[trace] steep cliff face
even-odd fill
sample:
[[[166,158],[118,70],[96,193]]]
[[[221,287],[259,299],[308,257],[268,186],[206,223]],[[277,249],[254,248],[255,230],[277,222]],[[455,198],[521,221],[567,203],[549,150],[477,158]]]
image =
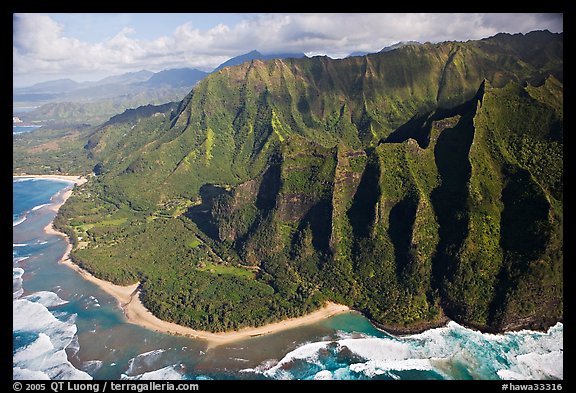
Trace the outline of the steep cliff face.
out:
[[[148,208],[154,203],[162,202],[178,196],[195,197],[203,183],[238,184],[259,175],[278,152],[282,143],[291,135],[299,135],[326,147],[342,144],[357,149],[373,147],[411,119],[441,108],[451,108],[472,99],[484,79],[499,88],[509,81],[529,81],[551,74],[562,77],[562,34],[541,33],[546,36],[528,49],[531,36],[513,36],[509,41],[496,37],[481,41],[455,42],[409,46],[389,52],[336,60],[325,57],[263,61],[255,60],[236,67],[228,67],[207,77],[182,101],[169,122],[169,128],[154,136],[154,142],[138,148],[138,154],[125,160],[118,166],[110,183],[126,194],[127,198]],[[94,146],[94,154],[105,163],[111,158],[108,150],[116,146],[110,142],[107,146]],[[135,190],[132,184],[144,182],[149,185],[146,190]]]
[[[296,314],[329,298],[355,307],[383,325],[398,331],[439,323],[446,315],[460,322],[494,331],[521,327],[542,328],[562,319],[563,223],[563,126],[562,35],[539,32],[519,36],[499,35],[486,40],[407,46],[390,52],[337,60],[324,57],[253,62],[220,70],[203,80],[172,113],[133,124],[129,131],[114,124],[87,147],[106,170],[98,181],[109,198],[147,215],[145,226],[159,225],[157,207],[182,204],[187,212],[179,217],[222,261],[233,261],[257,271],[255,279],[276,297],[273,303],[255,299],[262,314],[286,315],[280,311],[289,307]],[[135,276],[140,273],[128,263],[122,267]],[[117,153],[124,147],[130,152],[123,157]],[[129,136],[116,139],[121,130]],[[195,318],[184,318],[193,327]]]
[[[559,119],[555,109],[533,98],[544,96],[558,82],[552,78],[539,87],[524,88],[511,82],[502,88],[495,88],[484,82],[472,100],[451,110],[440,110],[427,115],[420,125],[403,131],[403,136],[384,141],[374,148],[355,150],[339,146],[329,150],[298,137],[291,138],[283,145],[274,186],[268,183],[266,190],[277,189],[276,196],[268,195],[269,203],[264,210],[256,206],[257,184],[263,189],[262,177],[242,184],[214,215],[222,228],[251,228],[240,235],[221,237],[232,241],[250,264],[274,260],[288,270],[300,272],[299,280],[314,280],[330,294],[368,313],[374,319],[396,330],[425,321],[433,323],[442,317],[441,309],[456,320],[490,331],[520,326],[541,327],[561,318],[562,224],[560,201],[551,194],[559,188],[562,152],[558,137],[551,130]],[[517,122],[504,119],[509,111],[522,113]],[[307,259],[306,269],[299,265],[299,258]],[[422,147],[413,137],[424,141]]]

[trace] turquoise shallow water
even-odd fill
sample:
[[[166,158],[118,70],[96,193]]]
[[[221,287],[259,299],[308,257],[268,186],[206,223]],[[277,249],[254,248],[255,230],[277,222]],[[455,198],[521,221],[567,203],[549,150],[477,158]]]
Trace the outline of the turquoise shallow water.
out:
[[[399,338],[378,330],[367,319],[355,312],[339,315],[315,324],[210,349],[204,341],[156,333],[127,323],[114,299],[70,269],[57,263],[66,248],[66,242],[59,237],[46,235],[42,229],[53,220],[54,213],[45,207],[70,183],[49,180],[17,180],[13,183],[13,378],[19,379],[319,379],[563,379],[563,325],[559,323],[545,333],[525,331],[500,335],[481,334],[452,322],[442,328],[432,329],[420,334]]]

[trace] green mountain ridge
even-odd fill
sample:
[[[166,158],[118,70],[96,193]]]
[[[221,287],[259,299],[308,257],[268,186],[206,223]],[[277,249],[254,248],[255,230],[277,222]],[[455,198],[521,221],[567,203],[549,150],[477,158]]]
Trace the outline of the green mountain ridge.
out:
[[[350,305],[392,331],[406,332],[440,324],[446,317],[490,332],[524,328],[543,329],[563,318],[563,85],[562,34],[534,32],[523,35],[501,35],[478,41],[409,45],[392,51],[336,60],[325,57],[256,61],[223,69],[204,78],[180,104],[132,111],[79,135],[88,158],[83,166],[97,164],[98,176],[77,191],[61,209],[55,223],[73,238],[72,259],[98,276],[123,285],[141,280],[145,305],[158,317],[196,328],[217,331],[258,325],[311,311],[328,299]]]

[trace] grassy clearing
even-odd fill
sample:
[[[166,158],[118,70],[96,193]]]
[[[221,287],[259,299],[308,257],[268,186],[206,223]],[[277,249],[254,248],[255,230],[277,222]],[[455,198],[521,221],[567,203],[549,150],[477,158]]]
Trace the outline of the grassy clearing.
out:
[[[194,239],[189,242],[188,245],[191,248],[195,248],[202,244],[202,243],[198,238],[194,237]]]
[[[243,268],[231,266],[214,264],[212,263],[206,263],[201,267],[197,268],[199,271],[208,272],[215,274],[222,275],[232,275],[238,277],[243,277],[249,279],[254,279],[254,272],[250,270]]]

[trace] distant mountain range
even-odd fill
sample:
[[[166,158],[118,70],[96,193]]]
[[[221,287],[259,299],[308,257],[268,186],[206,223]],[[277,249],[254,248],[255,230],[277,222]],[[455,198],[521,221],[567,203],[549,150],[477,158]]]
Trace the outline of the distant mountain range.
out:
[[[184,68],[179,69],[174,69],[162,71],[159,72],[150,77],[144,84],[145,86],[153,88],[162,86],[179,87],[189,87],[194,85],[209,74],[207,73],[196,69]]]
[[[72,91],[78,89],[81,84],[70,79],[60,79],[56,80],[38,83],[34,85],[29,87],[19,88],[14,89],[15,94],[17,92],[23,94],[46,94],[63,93]]]
[[[120,75],[107,77],[103,79],[96,82],[85,82],[84,85],[97,86],[101,85],[114,84],[129,84],[141,82],[145,82],[149,80],[156,75],[155,73],[147,70],[143,70],[135,72],[130,72]]]
[[[70,79],[63,79],[39,83],[29,87],[13,89],[13,100],[14,106],[39,106],[35,110],[17,115],[26,123],[31,122],[39,122],[57,125],[82,123],[97,124],[105,121],[112,116],[128,109],[150,104],[162,104],[181,100],[197,82],[204,78],[208,73],[195,69],[184,68],[160,71],[156,73],[145,70],[107,77],[98,81],[78,83]]]
[[[38,83],[29,87],[15,88],[13,92],[13,101],[42,102],[46,101],[57,102],[74,100],[79,101],[92,101],[102,98],[114,97],[120,94],[134,93],[143,89],[160,87],[191,87],[209,73],[195,69],[183,68],[166,70],[156,73],[145,70],[107,77],[97,81],[80,83],[69,79],[62,79]]]
[[[127,109],[149,104],[163,104],[168,102],[179,101],[189,92],[192,87],[211,73],[191,68],[181,68],[153,72],[145,70],[107,77],[97,81],[79,83],[70,79],[61,79],[38,83],[28,87],[17,88],[13,90],[13,106],[39,106],[36,110],[18,115],[26,122],[77,123],[86,123],[97,124]],[[248,61],[307,57],[302,53],[290,53],[264,54],[254,50],[245,54],[234,57],[221,64],[211,72],[214,73],[228,66],[239,65]]]
[[[38,83],[28,87],[15,88],[13,92],[13,101],[20,101],[23,96],[25,101],[34,101],[34,95],[38,95],[38,101],[46,101],[46,95],[52,95],[54,100],[60,100],[61,96],[74,92],[76,96],[88,96],[92,95],[100,96],[103,85],[109,90],[112,86],[111,95],[118,90],[118,85],[140,87],[157,87],[161,86],[178,87],[191,87],[210,73],[191,68],[180,68],[178,69],[168,69],[156,73],[146,70],[125,73],[120,75],[110,76],[97,81],[77,82],[68,78],[49,81]],[[291,53],[263,54],[256,50],[234,57],[216,67],[212,72],[216,72],[225,67],[239,65],[247,61],[307,57],[302,53]],[[94,88],[98,88],[95,92]]]

